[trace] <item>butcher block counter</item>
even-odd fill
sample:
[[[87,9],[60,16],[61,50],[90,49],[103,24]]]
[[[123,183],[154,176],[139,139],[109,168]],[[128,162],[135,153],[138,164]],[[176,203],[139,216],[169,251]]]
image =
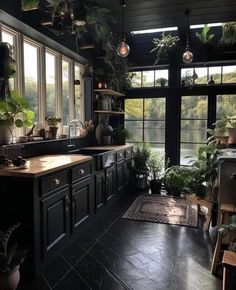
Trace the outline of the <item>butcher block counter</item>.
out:
[[[68,167],[88,161],[92,160],[92,156],[87,156],[75,154],[74,155],[70,154],[71,155],[47,155],[29,158],[26,163],[26,168],[22,168],[12,166],[10,167],[5,167],[0,170],[0,176],[25,177],[39,177],[46,174],[51,173],[55,171],[65,169]]]

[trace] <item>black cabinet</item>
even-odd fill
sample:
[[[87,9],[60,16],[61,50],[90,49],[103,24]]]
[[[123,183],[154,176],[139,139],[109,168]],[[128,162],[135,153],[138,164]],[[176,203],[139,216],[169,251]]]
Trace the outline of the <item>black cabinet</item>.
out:
[[[68,186],[62,190],[61,190],[42,200],[41,201],[42,217],[41,215],[42,235],[42,255],[44,260],[51,256],[55,249],[62,246],[65,241],[66,241],[70,234],[70,197],[69,186]]]
[[[87,219],[94,214],[94,199],[92,187],[92,180],[90,176],[82,181],[79,182],[73,185],[72,188],[71,201],[72,201],[71,205],[72,209],[72,231],[75,231],[81,223],[85,221]]]
[[[95,174],[95,209],[96,213],[104,206],[105,202],[105,192],[106,188],[105,179],[105,173],[106,172],[102,171]]]
[[[113,167],[110,167],[105,170],[106,178],[106,202],[109,203],[112,198],[115,197],[116,193],[116,170],[115,166],[111,166]]]

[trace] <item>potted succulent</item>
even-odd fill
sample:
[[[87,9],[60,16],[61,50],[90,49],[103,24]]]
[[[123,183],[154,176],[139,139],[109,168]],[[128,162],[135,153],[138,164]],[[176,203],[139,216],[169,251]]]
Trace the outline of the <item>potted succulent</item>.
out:
[[[20,279],[19,267],[24,260],[26,256],[26,251],[18,250],[18,245],[16,244],[9,246],[9,241],[13,233],[20,225],[20,223],[19,223],[7,229],[7,231],[5,232],[0,231],[0,289],[10,290],[14,290],[16,289]]]
[[[51,133],[52,139],[56,139],[57,135],[57,131],[58,129],[57,124],[61,122],[61,118],[57,117],[54,115],[55,116],[50,116],[46,117],[46,121],[50,129]]]
[[[151,192],[154,194],[160,194],[161,187],[162,185],[162,181],[164,174],[165,161],[165,157],[163,153],[159,152],[151,152],[150,159],[149,157],[148,163],[149,173],[151,180],[150,179],[150,184]]]
[[[7,144],[11,143],[12,137],[12,130],[14,124],[17,127],[31,127],[34,116],[34,112],[30,110],[29,109],[27,100],[19,96],[17,92],[13,91],[11,93],[11,97],[4,100],[0,98],[0,144]]]

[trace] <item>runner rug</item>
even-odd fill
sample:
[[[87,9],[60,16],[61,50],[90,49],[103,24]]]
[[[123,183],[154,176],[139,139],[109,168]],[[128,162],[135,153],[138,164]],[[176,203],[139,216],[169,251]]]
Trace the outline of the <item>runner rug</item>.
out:
[[[165,223],[177,225],[181,225],[195,227],[198,225],[198,210],[197,205],[188,204],[185,198],[176,197],[172,197],[152,195],[139,195],[126,212],[122,217],[123,218],[135,220],[146,221],[161,223]]]

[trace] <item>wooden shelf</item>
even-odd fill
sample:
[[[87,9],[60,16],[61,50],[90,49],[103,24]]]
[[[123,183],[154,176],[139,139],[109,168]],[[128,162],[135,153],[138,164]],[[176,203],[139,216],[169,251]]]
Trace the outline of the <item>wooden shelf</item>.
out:
[[[124,115],[125,113],[126,112],[112,111],[98,110],[97,110],[93,112],[103,114],[118,115]]]
[[[115,96],[120,97],[125,96],[124,94],[114,91],[110,89],[95,89],[94,92],[98,92],[106,94],[111,96]]]

